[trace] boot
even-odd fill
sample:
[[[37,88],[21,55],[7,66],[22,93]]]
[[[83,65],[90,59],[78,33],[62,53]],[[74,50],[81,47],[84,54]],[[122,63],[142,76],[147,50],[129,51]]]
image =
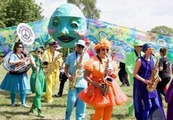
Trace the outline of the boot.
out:
[[[42,113],[41,109],[38,109],[38,117],[39,117],[43,118],[44,116]]]

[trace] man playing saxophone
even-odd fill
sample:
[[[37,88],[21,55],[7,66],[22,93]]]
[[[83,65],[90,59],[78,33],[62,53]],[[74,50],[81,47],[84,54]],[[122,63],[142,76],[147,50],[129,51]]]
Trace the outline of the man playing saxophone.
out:
[[[69,89],[68,93],[67,104],[66,111],[65,120],[70,120],[70,118],[72,111],[76,104],[76,120],[79,120],[84,119],[85,112],[86,106],[86,104],[78,98],[78,94],[79,92],[87,87],[87,82],[84,80],[83,75],[83,69],[82,67],[85,61],[89,60],[89,56],[85,47],[85,41],[81,40],[79,40],[75,45],[75,51],[68,55],[65,62],[65,73],[67,77],[69,80]]]
[[[59,68],[63,62],[62,58],[62,54],[60,52],[56,51],[57,47],[59,47],[59,42],[55,41],[56,42],[49,43],[50,48],[46,50],[45,51],[43,55],[44,55],[43,58],[43,64],[46,68],[44,70],[46,78],[46,91],[45,98],[48,103],[52,103],[53,99],[52,97],[53,91],[55,87],[59,80]]]

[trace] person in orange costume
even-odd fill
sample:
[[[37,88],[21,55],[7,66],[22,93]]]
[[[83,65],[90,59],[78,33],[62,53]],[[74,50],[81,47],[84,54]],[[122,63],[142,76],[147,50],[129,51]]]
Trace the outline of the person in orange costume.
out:
[[[115,81],[116,76],[113,67],[111,59],[107,56],[109,50],[111,46],[111,41],[110,43],[106,38],[100,40],[100,41],[94,48],[97,54],[97,55],[91,58],[90,59],[90,60],[85,63],[84,68],[85,69],[84,76],[85,79],[89,84],[88,88],[84,90],[79,93],[79,98],[88,104],[94,107],[95,111],[93,115],[91,116],[91,120],[110,120],[111,118],[113,107],[113,106],[117,105],[121,105],[122,103],[126,102],[128,98],[127,97]],[[109,87],[107,93],[104,85],[107,84]]]

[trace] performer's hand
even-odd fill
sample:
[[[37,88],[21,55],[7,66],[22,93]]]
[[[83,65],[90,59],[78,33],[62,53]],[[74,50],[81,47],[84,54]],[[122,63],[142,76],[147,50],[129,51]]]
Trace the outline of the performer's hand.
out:
[[[25,60],[24,59],[20,59],[22,60],[19,60],[19,64],[23,64],[24,65],[25,64]]]
[[[82,69],[83,68],[83,64],[78,64],[77,70],[78,69]]]
[[[110,76],[114,74],[114,71],[112,69],[108,69],[107,74],[108,72],[108,76]]]
[[[68,78],[70,82],[72,82],[74,78],[72,77],[74,76],[69,75]]]
[[[150,84],[152,83],[148,80],[144,80],[144,83],[148,85],[149,84]]]
[[[36,67],[36,71],[38,72],[39,71],[39,67]]]

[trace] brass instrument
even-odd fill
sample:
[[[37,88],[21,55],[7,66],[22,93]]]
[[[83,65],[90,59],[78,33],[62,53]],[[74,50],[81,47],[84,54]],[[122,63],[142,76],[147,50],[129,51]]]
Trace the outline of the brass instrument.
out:
[[[12,65],[9,64],[9,60],[11,55],[15,53],[12,51],[10,52],[5,56],[4,60],[4,64],[3,65],[5,69],[11,73],[17,74],[25,72],[29,70],[31,66],[30,61],[30,57],[29,59],[30,55],[28,52],[24,52],[23,50],[22,54],[22,58],[20,58],[25,60],[25,63],[23,64],[16,64],[14,68],[10,67]]]
[[[108,94],[109,84],[110,83],[113,81],[113,78],[109,76],[108,77],[107,71],[108,73],[109,63],[109,59],[107,55],[107,61],[105,65],[105,74],[103,80],[101,84],[103,88],[102,92],[103,96],[107,95]]]
[[[76,68],[73,75],[72,75],[74,79],[72,79],[74,80],[70,82],[70,89],[73,90],[75,88],[78,78],[83,76],[83,69],[82,71],[80,67],[79,69],[79,66],[82,62],[83,57],[86,52],[87,52],[88,48],[86,48],[88,47],[84,48],[84,50],[81,55],[79,59],[80,60],[76,62]]]
[[[159,81],[161,81],[161,77],[160,79],[158,72],[159,74],[158,66],[158,62],[159,62],[157,58],[156,58],[154,54],[152,55],[154,56],[156,60],[154,68],[149,79],[149,80],[151,83],[152,84],[148,84],[147,87],[146,87],[149,92],[151,92],[155,90]]]
[[[62,53],[59,53],[51,63],[49,63],[46,61],[45,60],[42,64],[44,69],[44,73],[46,78],[49,77],[50,74],[56,69],[60,63],[59,59],[62,57]],[[57,64],[58,62],[59,64]]]

